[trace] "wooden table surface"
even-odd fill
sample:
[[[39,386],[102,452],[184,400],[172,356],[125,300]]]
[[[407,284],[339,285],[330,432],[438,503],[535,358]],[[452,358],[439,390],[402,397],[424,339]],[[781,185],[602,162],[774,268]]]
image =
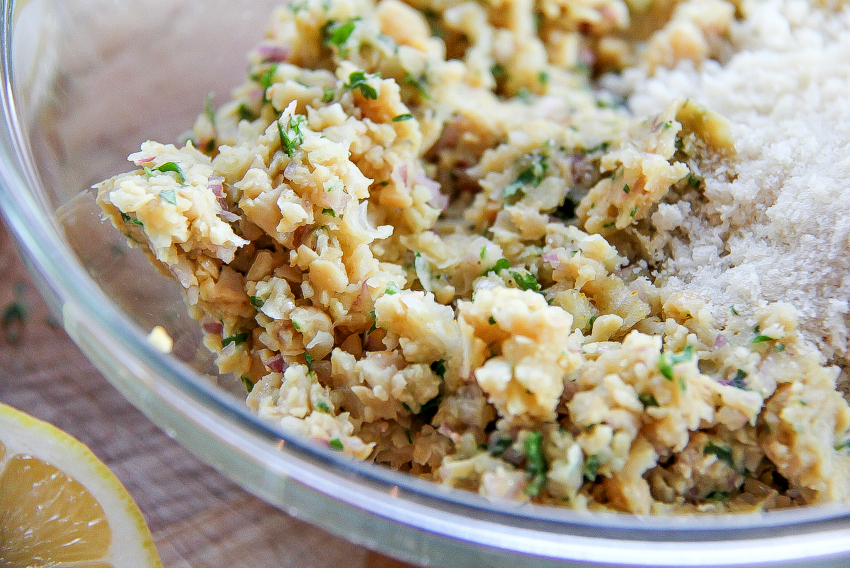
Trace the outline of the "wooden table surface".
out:
[[[242,490],[196,458],[163,433],[129,403],[93,367],[56,322],[39,295],[21,261],[12,238],[0,222],[0,313],[3,317],[0,332],[0,400],[60,427],[88,445],[119,477],[138,504],[148,522],[165,568],[266,568],[345,568],[402,566],[288,516]]]

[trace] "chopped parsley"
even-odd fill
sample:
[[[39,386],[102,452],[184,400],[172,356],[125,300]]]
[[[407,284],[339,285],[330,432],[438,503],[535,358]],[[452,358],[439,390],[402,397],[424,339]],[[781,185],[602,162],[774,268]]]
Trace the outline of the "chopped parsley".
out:
[[[407,72],[404,78],[404,83],[413,86],[417,91],[422,98],[428,100],[432,100],[427,90],[426,85],[426,81],[424,77],[418,79],[408,72]]]
[[[687,182],[692,188],[697,189],[699,188],[701,181],[700,177],[691,172],[690,172],[686,179]]]
[[[686,362],[691,360],[693,356],[693,346],[687,345],[681,353],[677,354],[672,354],[666,351],[660,355],[658,362],[659,371],[665,379],[672,381],[676,378],[674,370],[674,366],[680,363]],[[686,385],[680,376],[679,381],[680,387],[684,390]]]
[[[164,190],[160,191],[159,196],[165,201],[171,204],[176,206],[176,194],[174,189],[170,189],[168,190]]]
[[[367,335],[372,333],[372,332],[376,331],[377,327],[376,313],[373,309],[370,313],[372,320],[372,324],[368,331],[367,330]]]
[[[534,153],[523,157],[520,165],[524,167],[519,173],[514,181],[506,186],[503,192],[503,198],[508,200],[519,196],[525,186],[530,186],[537,187],[545,178],[549,168],[548,159],[545,155]]]
[[[330,208],[323,208],[321,213],[335,218],[336,216],[336,212],[334,209]]]
[[[378,100],[378,95],[377,90],[372,86],[368,84],[368,78],[364,71],[355,71],[350,74],[348,83],[343,86],[352,91],[359,89],[363,97],[369,100]]]
[[[139,226],[142,227],[144,226],[142,222],[140,220],[132,218],[131,216],[123,212],[121,212],[121,217],[124,222],[131,223]]]
[[[491,325],[495,325],[496,323],[496,322],[495,318],[491,315],[488,319],[488,323]]]
[[[328,446],[332,449],[337,451],[341,451],[344,449],[344,445],[342,441],[338,438],[333,438],[328,441]]]
[[[302,116],[290,116],[286,128],[278,119],[277,124],[281,148],[289,157],[292,157],[303,142],[304,138],[301,130],[301,126],[306,119]]]
[[[654,407],[658,407],[659,405],[657,401],[654,396],[650,393],[641,393],[637,396],[639,400],[645,408]]]
[[[526,486],[524,491],[526,495],[533,497],[539,495],[542,491],[546,484],[547,465],[542,451],[543,439],[542,431],[535,431],[525,438],[523,445],[525,450],[526,462],[525,470],[530,474],[531,478]]]
[[[541,287],[534,275],[530,273],[523,273],[516,271],[511,271],[509,273],[521,290],[529,290],[539,292]]]
[[[625,194],[629,194],[630,192],[630,187],[626,182],[623,187],[623,191]]]
[[[586,459],[582,469],[583,476],[590,481],[594,481],[598,474],[598,470],[600,465],[598,457],[595,455],[590,455]]]
[[[335,89],[332,87],[325,87],[323,90],[323,94],[321,100],[321,102],[327,103],[333,101],[335,94]]]
[[[256,114],[244,103],[241,103],[237,108],[236,115],[239,120],[244,120],[250,122],[257,118]]]
[[[186,178],[183,171],[179,165],[173,162],[168,162],[154,168],[144,167],[145,173],[149,176],[153,175],[154,172],[175,172],[178,183],[185,183]]]
[[[720,460],[728,464],[733,469],[735,469],[732,453],[732,449],[724,446],[717,445],[710,441],[704,446],[703,455],[715,455]]]
[[[241,380],[245,389],[247,393],[251,393],[255,384],[248,376],[242,374],[241,379]]]
[[[260,308],[264,305],[264,300],[256,296],[250,296],[249,299],[251,305],[255,307]]]
[[[308,352],[303,353],[305,357],[305,361],[308,368],[308,372],[309,374],[313,374],[313,367],[314,359],[312,355]]]
[[[325,45],[336,47],[339,52],[339,56],[344,59],[348,56],[348,49],[345,44],[347,43],[356,26],[356,22],[361,18],[353,18],[341,24],[333,20],[329,21],[322,29],[322,33]]]
[[[633,218],[636,214],[638,211],[638,207],[636,206],[634,206],[631,210],[629,214],[629,216]]]
[[[485,275],[490,272],[494,272],[498,275],[502,270],[506,270],[510,268],[510,262],[505,258],[501,258],[490,268],[484,272]]]
[[[387,295],[391,295],[398,294],[400,291],[396,283],[392,281],[390,281],[387,285],[385,289],[385,294]]]
[[[547,85],[549,81],[549,76],[548,72],[544,71],[540,71],[538,74],[537,79],[538,77],[538,82],[542,85]]]
[[[430,364],[430,369],[439,377],[444,380],[446,371],[446,362],[444,358],[439,360],[435,361]]]
[[[751,342],[751,343],[756,344],[765,342],[774,341],[776,338],[771,337],[766,335],[758,334]]]
[[[251,332],[244,332],[235,334],[222,339],[221,344],[222,348],[223,348],[231,344],[231,343],[237,345],[244,343],[248,338]]]
[[[708,502],[713,502],[715,503],[724,501],[730,497],[729,492],[716,490],[710,492],[704,499]]]
[[[495,80],[504,79],[507,77],[507,72],[504,66],[498,63],[494,63],[490,68],[491,74]]]
[[[736,387],[740,389],[747,389],[746,384],[743,380],[747,377],[747,373],[744,370],[739,368],[736,373],[735,377],[731,381],[732,386]]]
[[[422,405],[417,416],[427,423],[431,422],[436,414],[442,401],[443,395],[439,394]]]
[[[850,439],[846,439],[834,446],[835,451],[840,451],[845,449],[850,448]]]
[[[316,409],[324,413],[328,413],[330,412],[330,408],[327,403],[323,400],[320,399],[315,401],[314,405]]]
[[[413,119],[413,115],[409,113],[405,113],[407,114],[401,114],[396,116],[392,118],[392,122],[400,122],[409,120]]]
[[[498,457],[502,455],[507,449],[511,447],[514,441],[508,437],[500,437],[490,444],[488,448],[489,453],[494,457]]]

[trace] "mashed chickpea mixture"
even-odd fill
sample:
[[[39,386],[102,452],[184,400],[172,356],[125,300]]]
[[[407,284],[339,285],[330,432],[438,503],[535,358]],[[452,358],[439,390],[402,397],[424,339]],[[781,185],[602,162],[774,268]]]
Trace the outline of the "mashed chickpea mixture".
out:
[[[730,30],[751,15],[750,4],[718,0],[408,0],[299,0],[276,10],[264,41],[250,54],[247,79],[220,108],[208,104],[183,148],[147,141],[129,158],[138,168],[97,185],[99,203],[117,226],[182,286],[191,314],[200,321],[221,372],[242,377],[249,404],[261,417],[351,455],[492,498],[638,513],[752,511],[850,499],[850,408],[836,387],[840,369],[805,332],[792,300],[730,304],[673,280],[668,259],[681,252],[685,214],[703,212],[707,187],[735,181],[747,157],[738,152],[734,122],[690,97],[669,100],[659,112],[641,115],[625,104],[623,88],[602,88],[598,77],[655,77],[669,69],[719,67],[735,54]],[[796,2],[805,12],[842,9]]]

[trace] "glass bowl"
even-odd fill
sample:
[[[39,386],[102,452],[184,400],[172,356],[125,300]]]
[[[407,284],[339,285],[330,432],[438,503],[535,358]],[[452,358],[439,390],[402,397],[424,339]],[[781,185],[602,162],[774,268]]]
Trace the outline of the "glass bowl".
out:
[[[199,325],[188,317],[177,287],[157,274],[138,249],[128,249],[121,235],[101,219],[89,185],[128,168],[126,158],[144,140],[174,141],[191,126],[208,92],[216,92],[220,103],[241,79],[246,51],[261,38],[265,20],[278,0],[2,0],[2,128],[0,132],[0,205],[42,292],[72,338],[115,387],[170,435],[244,488],[297,517],[370,548],[418,564],[451,567],[496,566],[847,566],[850,561],[850,511],[845,507],[819,507],[746,516],[648,518],[611,514],[586,514],[537,506],[497,503],[365,463],[358,462],[257,420],[234,390],[217,382],[211,356],[201,346]],[[164,355],[145,339],[154,325],[163,325],[176,342],[172,355]]]

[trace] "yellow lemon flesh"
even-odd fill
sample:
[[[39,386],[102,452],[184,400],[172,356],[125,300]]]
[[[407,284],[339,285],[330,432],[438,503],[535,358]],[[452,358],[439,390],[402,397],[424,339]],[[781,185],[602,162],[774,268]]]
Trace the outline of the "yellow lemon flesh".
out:
[[[162,567],[151,534],[138,508],[114,474],[83,444],[61,430],[0,403],[0,568],[105,568]]]

